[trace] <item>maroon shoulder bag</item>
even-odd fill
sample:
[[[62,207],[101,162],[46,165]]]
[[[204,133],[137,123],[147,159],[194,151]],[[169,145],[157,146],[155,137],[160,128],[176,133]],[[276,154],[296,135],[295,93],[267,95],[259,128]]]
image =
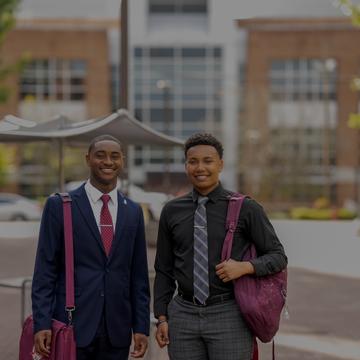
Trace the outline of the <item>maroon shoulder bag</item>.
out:
[[[235,298],[245,321],[253,334],[263,342],[270,342],[274,337],[279,328],[280,318],[286,300],[287,282],[287,270],[285,269],[277,273],[270,275],[258,277],[251,275],[245,275],[233,281]],[[222,250],[222,261],[230,259],[233,241],[234,232],[235,232],[242,204],[246,196],[236,193],[234,193],[230,198],[227,211],[226,226],[227,231]],[[245,252],[242,261],[249,261],[257,257],[255,245],[251,244]],[[254,351],[253,360],[258,359],[258,351],[255,337],[254,343]],[[273,344],[273,359],[275,359],[274,348],[274,341]]]
[[[66,277],[66,311],[68,315],[68,323],[66,324],[54,319],[52,321],[52,329],[51,352],[48,360],[76,360],[76,347],[74,334],[74,330],[72,324],[72,313],[75,309],[74,292],[74,270],[73,247],[72,215],[71,212],[71,198],[69,194],[64,193],[57,194],[62,197],[64,220],[65,263]],[[34,350],[33,317],[29,316],[24,323],[20,341],[19,356],[19,360],[38,360],[43,359]]]

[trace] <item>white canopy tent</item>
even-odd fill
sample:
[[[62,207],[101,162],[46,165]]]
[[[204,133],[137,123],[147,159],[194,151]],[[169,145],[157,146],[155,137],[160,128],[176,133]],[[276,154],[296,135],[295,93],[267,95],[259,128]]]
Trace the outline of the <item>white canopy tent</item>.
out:
[[[59,145],[59,186],[62,192],[64,188],[64,169],[63,165],[64,145],[75,146],[88,145],[91,140],[97,136],[105,134],[110,134],[120,140],[125,146],[130,145],[144,145],[173,146],[183,146],[183,141],[177,138],[169,136],[155,130],[139,121],[129,114],[128,110],[120,109],[104,118],[92,119],[80,122],[74,122],[64,116],[60,115],[50,121],[42,123],[38,123],[16,117],[12,115],[6,115],[0,123],[0,143],[10,142],[14,143],[23,142],[56,141]]]

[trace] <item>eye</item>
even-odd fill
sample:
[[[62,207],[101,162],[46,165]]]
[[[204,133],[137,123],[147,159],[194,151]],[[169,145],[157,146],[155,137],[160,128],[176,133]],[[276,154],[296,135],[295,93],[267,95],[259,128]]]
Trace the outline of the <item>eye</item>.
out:
[[[105,154],[101,152],[97,152],[96,154],[95,152],[95,157],[99,159],[104,159],[105,158]]]
[[[121,157],[121,155],[119,154],[112,154],[112,159],[115,160],[119,160]]]

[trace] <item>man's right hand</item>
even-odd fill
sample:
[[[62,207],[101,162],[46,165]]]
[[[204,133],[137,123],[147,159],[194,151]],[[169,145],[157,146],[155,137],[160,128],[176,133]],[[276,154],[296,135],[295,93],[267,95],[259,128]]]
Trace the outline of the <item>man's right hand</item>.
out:
[[[156,334],[156,338],[158,345],[162,348],[167,345],[169,344],[168,329],[168,325],[167,321],[160,323],[157,328]]]
[[[52,334],[51,330],[41,330],[34,334],[34,340],[35,352],[40,355],[44,357],[49,357],[50,353],[51,341]]]

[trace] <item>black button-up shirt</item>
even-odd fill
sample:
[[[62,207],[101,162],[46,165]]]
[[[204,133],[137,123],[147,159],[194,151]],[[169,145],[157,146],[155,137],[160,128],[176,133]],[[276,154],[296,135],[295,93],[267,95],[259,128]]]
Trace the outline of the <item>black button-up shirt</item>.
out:
[[[160,217],[155,264],[156,275],[154,286],[154,316],[167,315],[167,306],[174,294],[177,285],[180,292],[192,296],[193,292],[193,263],[194,251],[193,246],[194,214],[197,207],[197,199],[199,195],[195,190],[186,195],[172,200],[165,205]],[[287,260],[283,247],[276,234],[262,207],[254,200],[246,198],[243,203],[234,237],[231,259],[241,260],[243,254],[250,242],[254,242],[259,257],[252,261],[257,277],[277,272],[286,267]],[[225,227],[228,202],[231,193],[220,185],[207,195],[209,199],[206,205],[207,219],[209,280],[210,290],[210,296],[232,292],[233,288],[232,282],[224,283],[216,274],[215,266],[221,262],[221,252],[226,233]]]

